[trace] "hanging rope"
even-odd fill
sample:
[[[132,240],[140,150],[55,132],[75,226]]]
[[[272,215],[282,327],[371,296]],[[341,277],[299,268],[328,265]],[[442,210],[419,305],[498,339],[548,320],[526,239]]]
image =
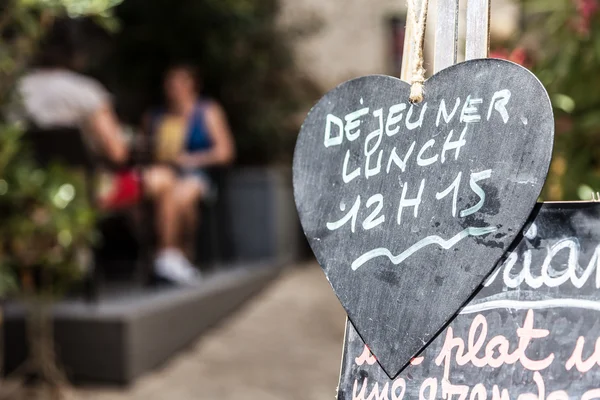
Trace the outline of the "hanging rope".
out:
[[[425,70],[423,66],[424,62],[423,56],[424,40],[428,8],[428,0],[422,0],[421,8],[418,18],[416,12],[418,0],[408,0],[408,6],[409,20],[413,22],[415,29],[413,34],[412,59],[412,69],[411,86],[410,101],[413,103],[419,103],[423,101],[425,76]]]

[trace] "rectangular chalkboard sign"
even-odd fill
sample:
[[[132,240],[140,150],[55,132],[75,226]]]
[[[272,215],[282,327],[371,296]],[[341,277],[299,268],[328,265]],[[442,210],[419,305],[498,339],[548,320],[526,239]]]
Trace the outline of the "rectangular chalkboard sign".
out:
[[[338,396],[338,400],[466,399],[525,400],[600,399],[600,203],[557,203],[538,205],[535,218],[516,247],[488,279],[483,287],[444,331],[395,379],[390,379],[374,358],[349,321],[347,327]]]

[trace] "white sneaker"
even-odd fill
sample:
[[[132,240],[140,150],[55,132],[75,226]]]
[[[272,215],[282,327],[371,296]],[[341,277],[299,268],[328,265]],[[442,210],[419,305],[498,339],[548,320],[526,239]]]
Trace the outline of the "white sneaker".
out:
[[[154,267],[155,273],[158,277],[177,284],[184,285],[197,285],[200,280],[200,274],[197,268],[184,256],[182,252],[176,249],[167,249],[162,251],[161,251],[155,260]]]

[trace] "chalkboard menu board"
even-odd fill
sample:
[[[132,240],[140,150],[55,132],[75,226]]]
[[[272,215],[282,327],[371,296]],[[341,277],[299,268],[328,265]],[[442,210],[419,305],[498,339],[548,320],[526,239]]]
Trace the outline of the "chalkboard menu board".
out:
[[[526,228],[524,235],[505,260],[486,281],[484,286],[442,333],[394,379],[390,379],[367,348],[352,325],[348,321],[338,396],[338,400],[465,399],[531,400],[536,399],[600,399],[600,203],[557,203],[539,205],[533,213],[538,215]]]

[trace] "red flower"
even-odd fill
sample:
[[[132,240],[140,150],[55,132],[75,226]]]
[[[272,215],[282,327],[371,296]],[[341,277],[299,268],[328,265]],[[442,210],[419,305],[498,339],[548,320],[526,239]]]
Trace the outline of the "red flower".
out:
[[[510,54],[509,59],[510,60],[521,65],[525,66],[529,64],[528,61],[528,57],[527,53],[525,49],[521,47],[517,47],[519,48],[514,49],[512,53]]]
[[[598,11],[599,5],[597,0],[576,0],[576,4],[577,10],[580,16],[589,24],[589,22],[595,13]]]
[[[490,53],[490,58],[496,58],[508,60],[516,63],[528,68],[531,66],[528,56],[527,51],[522,47],[516,47],[513,51],[509,53],[507,49],[498,49]]]
[[[508,59],[509,55],[508,51],[505,49],[498,49],[491,51],[489,56],[490,58],[505,59],[505,60]]]
[[[598,0],[574,0],[578,15],[578,18],[573,22],[573,26],[577,32],[578,32],[582,35],[588,35],[589,33],[591,21],[593,17],[597,12],[599,8]]]

